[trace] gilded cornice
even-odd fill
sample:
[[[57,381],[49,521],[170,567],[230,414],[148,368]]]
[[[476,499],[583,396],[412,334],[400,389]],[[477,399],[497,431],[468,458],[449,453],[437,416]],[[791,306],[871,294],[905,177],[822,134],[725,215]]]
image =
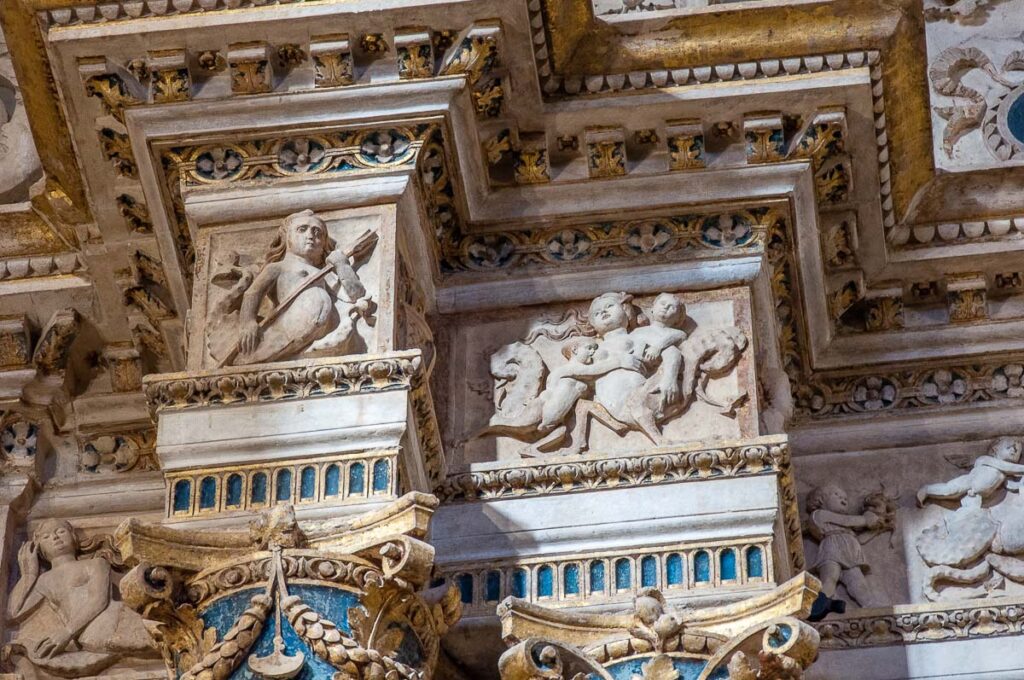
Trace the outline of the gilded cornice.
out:
[[[4,31],[38,154],[47,179],[46,200],[59,212],[62,219],[71,223],[82,223],[90,218],[85,188],[74,147],[68,129],[68,122],[57,91],[45,45],[42,30],[37,20],[36,11],[60,4],[51,0],[11,0],[0,5],[0,25]]]
[[[547,0],[539,5],[546,23],[549,77],[619,73],[755,62],[762,59],[826,55],[861,50],[879,50],[881,54],[885,117],[892,169],[892,193],[897,219],[903,219],[914,205],[914,196],[936,177],[931,151],[931,130],[922,9],[917,0],[833,0],[829,2],[725,10],[670,18],[655,31],[628,33],[594,16],[591,0]],[[960,184],[975,182],[969,178],[960,178]]]

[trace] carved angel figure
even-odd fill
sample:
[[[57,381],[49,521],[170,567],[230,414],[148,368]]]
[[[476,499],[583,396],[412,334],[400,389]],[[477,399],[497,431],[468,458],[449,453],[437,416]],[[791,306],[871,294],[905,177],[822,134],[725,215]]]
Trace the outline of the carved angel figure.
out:
[[[362,234],[349,250],[341,249],[330,236],[324,221],[309,209],[286,216],[258,274],[236,266],[214,278],[215,282],[238,281],[215,307],[210,318],[217,321],[210,335],[209,352],[221,365],[261,363],[305,356],[325,356],[347,354],[365,350],[355,325],[360,317],[372,326],[374,306],[356,270],[358,259],[368,254],[376,243],[376,235],[370,232]],[[272,304],[271,308],[260,314],[267,298]]]
[[[963,468],[970,464],[969,472],[946,482],[926,485],[919,490],[917,496],[918,504],[923,506],[929,498],[944,500],[959,500],[965,496],[979,496],[984,499],[1006,484],[1008,488],[1015,490],[1020,488],[1021,484],[1019,480],[1008,480],[1009,476],[1019,477],[1024,475],[1024,465],[1019,464],[1022,452],[1022,443],[1018,440],[1007,436],[997,440],[992,446],[988,455],[979,456],[973,463],[956,459],[949,459]]]
[[[641,324],[639,310],[627,293],[613,292],[596,297],[589,307],[586,323],[575,331],[579,336],[563,341],[559,349],[564,362],[550,367],[530,341],[519,341],[503,347],[491,357],[490,371],[495,380],[495,414],[480,436],[508,436],[533,444],[523,455],[536,455],[562,449],[569,455],[586,450],[591,418],[599,421],[621,436],[631,431],[641,432],[656,444],[664,443],[661,425],[686,412],[697,398],[732,417],[745,394],[722,405],[708,397],[706,389],[709,380],[732,371],[748,344],[745,335],[737,328],[698,329],[691,338],[684,328],[689,321],[684,304],[675,294],[663,293],[653,301],[647,324]]]
[[[866,499],[861,514],[851,512],[847,495],[843,489],[833,483],[813,489],[807,496],[806,507],[809,514],[808,532],[819,544],[816,563],[809,568],[822,582],[822,593],[832,599],[839,584],[843,584],[851,598],[862,607],[873,607],[881,604],[876,594],[867,581],[865,575],[870,569],[861,547],[882,531],[893,529],[896,505],[883,494],[873,494]]]
[[[15,639],[4,652],[16,661],[17,669],[28,678],[79,677],[97,674],[127,656],[156,657],[156,650],[140,615],[112,598],[113,576],[109,561],[95,555],[79,557],[80,545],[72,526],[64,520],[48,520],[40,525],[31,541],[24,544],[17,554],[21,576],[11,593],[7,613],[12,623],[22,623]],[[41,560],[49,563],[51,569],[41,572]]]
[[[950,456],[946,460],[970,471],[949,481],[923,486],[917,494],[919,505],[934,501],[959,500],[959,507],[922,531],[915,542],[918,553],[930,568],[925,575],[924,593],[930,600],[941,598],[940,585],[944,583],[968,587],[957,590],[959,597],[983,597],[1003,585],[1004,577],[1024,584],[1024,521],[1024,501],[1019,492],[1022,486],[1021,480],[1010,478],[1024,476],[1024,465],[1018,464],[1024,445],[1018,437],[1001,437],[993,442],[987,454],[979,457],[972,464],[966,457]],[[1002,498],[998,494],[1003,488],[1008,492]]]

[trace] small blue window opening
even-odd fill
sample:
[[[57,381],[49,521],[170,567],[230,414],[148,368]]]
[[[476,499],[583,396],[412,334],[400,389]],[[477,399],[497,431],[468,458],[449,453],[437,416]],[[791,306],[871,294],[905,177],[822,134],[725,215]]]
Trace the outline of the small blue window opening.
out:
[[[554,594],[553,571],[551,566],[546,565],[539,568],[537,572],[537,594],[539,598],[551,598]]]
[[[276,501],[281,502],[285,502],[291,500],[292,472],[288,469],[282,469],[277,472],[276,479]]]
[[[460,593],[461,602],[465,604],[470,604],[473,600],[473,577],[469,574],[460,574],[457,578],[458,585]]]
[[[495,602],[500,599],[501,591],[501,573],[497,571],[489,571],[486,577],[485,588],[485,599],[489,602]]]
[[[669,587],[677,587],[683,585],[684,581],[684,575],[683,560],[680,554],[676,553],[671,553],[666,560],[666,579]]]
[[[761,548],[756,546],[747,548],[746,555],[747,578],[764,578],[763,554]]]
[[[250,503],[260,505],[267,503],[267,490],[268,482],[267,475],[261,471],[252,476],[252,484],[250,492]]]
[[[217,485],[215,477],[207,476],[202,479],[200,485],[200,495],[199,504],[200,510],[208,510],[215,509],[217,497]]]
[[[176,481],[174,486],[173,497],[173,511],[177,513],[189,511],[191,503],[191,481],[186,479]]]
[[[641,561],[641,583],[642,587],[655,587],[657,583],[657,559],[653,556],[645,556]]]
[[[590,584],[590,593],[603,593],[605,590],[605,566],[603,562],[599,561],[592,561],[589,568]]]
[[[389,461],[385,460],[378,460],[373,464],[372,481],[373,493],[382,493],[388,491],[390,484],[390,468]]]
[[[525,569],[516,569],[513,574],[512,585],[513,596],[523,599],[527,598],[529,593],[528,580],[528,575]]]
[[[227,483],[227,489],[225,503],[225,507],[240,507],[242,503],[243,483],[243,479],[241,475],[237,474],[233,474],[229,476]]]
[[[568,564],[563,571],[563,582],[564,592],[566,596],[574,596],[579,595],[580,591],[579,574],[580,574],[579,565],[575,564]]]
[[[694,578],[696,583],[708,583],[711,579],[711,567],[709,554],[706,551],[702,550],[696,553],[694,557]]]
[[[316,495],[316,469],[310,465],[302,469],[300,480],[300,499],[304,501],[314,500]]]
[[[737,562],[735,550],[729,549],[724,549],[719,556],[719,572],[723,581],[733,581],[737,579]]]
[[[363,494],[365,491],[365,467],[363,463],[357,462],[351,465],[349,469],[349,494],[354,495]]]
[[[619,558],[615,564],[615,584],[616,590],[629,590],[632,586],[632,577],[630,561],[626,558]]]
[[[339,466],[334,463],[327,467],[325,474],[324,491],[324,497],[334,497],[339,495],[340,491],[340,475]]]

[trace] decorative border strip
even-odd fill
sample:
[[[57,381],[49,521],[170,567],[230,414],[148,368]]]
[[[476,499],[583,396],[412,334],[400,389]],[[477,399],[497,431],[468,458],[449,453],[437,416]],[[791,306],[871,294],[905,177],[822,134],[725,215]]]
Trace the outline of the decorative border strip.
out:
[[[513,267],[531,269],[550,265],[600,263],[612,258],[691,255],[697,258],[762,252],[771,218],[772,208],[759,206],[724,213],[696,214],[556,226],[552,228],[526,231],[491,232],[466,236],[448,248],[441,263],[443,275],[451,275],[463,272],[494,272]]]
[[[442,502],[472,502],[513,497],[524,497],[600,489],[637,487],[654,484],[720,478],[729,478],[782,473],[789,463],[789,446],[785,439],[769,438],[753,443],[677,452],[673,451],[586,459],[559,457],[499,469],[450,475],[434,492]]]
[[[886,614],[866,614],[828,619],[814,625],[821,637],[821,649],[834,650],[1007,636],[1024,633],[1024,605],[1018,602],[995,601],[987,604],[981,601],[974,606],[939,610],[913,606],[896,606]]]
[[[166,517],[171,518],[206,518],[222,512],[249,511],[267,508],[279,503],[289,503],[298,506],[321,504],[348,504],[365,502],[373,497],[396,498],[398,491],[398,450],[384,450],[263,465],[239,466],[165,474],[166,488]]]
[[[901,249],[917,249],[935,244],[950,244],[1013,240],[1024,238],[1024,215],[1004,218],[957,223],[922,224],[910,227],[905,230],[895,230],[890,238],[890,244]]]
[[[73,274],[85,270],[86,266],[77,252],[70,252],[61,254],[29,256],[0,259],[0,282]]]
[[[396,389],[410,389],[420,369],[421,357],[419,349],[385,355],[368,355],[338,359],[296,361],[277,364],[270,368],[244,366],[194,373],[163,374],[148,376],[144,379],[145,393],[152,411],[158,413],[166,409],[182,409],[291,399],[389,391]]]
[[[601,552],[555,557],[539,557],[526,560],[479,564],[460,564],[445,566],[442,570],[448,581],[458,587],[465,612],[476,615],[492,615],[499,602],[510,596],[548,606],[582,606],[631,599],[643,588],[657,588],[669,596],[772,583],[773,572],[771,541],[740,540],[681,544],[638,552],[632,551]],[[724,579],[724,573],[731,570],[732,578]]]

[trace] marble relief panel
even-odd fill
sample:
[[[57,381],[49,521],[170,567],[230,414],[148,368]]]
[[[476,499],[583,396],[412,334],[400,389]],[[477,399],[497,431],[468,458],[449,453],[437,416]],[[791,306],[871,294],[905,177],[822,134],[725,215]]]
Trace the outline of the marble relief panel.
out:
[[[377,348],[377,321],[383,257],[379,243],[383,216],[373,212],[360,211],[315,213],[307,209],[276,220],[210,229],[203,240],[194,314],[197,319],[192,338],[199,344],[190,346],[190,353],[201,355],[201,366],[208,368],[370,352]]]
[[[748,299],[743,291],[719,291],[699,294],[671,292],[637,296],[615,291],[572,303],[506,310],[448,319],[444,322],[447,364],[444,379],[450,399],[446,409],[448,448],[462,464],[593,453],[637,451],[687,442],[737,438],[757,435]]]
[[[1024,46],[1020,39],[1024,0],[960,0],[953,2],[930,0],[926,5],[929,78],[936,163],[943,169],[966,170],[993,167],[1024,160]]]
[[[1019,489],[1024,472],[1022,437],[1009,436],[987,441],[799,457],[794,460],[805,530],[805,550],[809,569],[823,580],[826,592],[848,602],[848,608],[889,606],[895,604],[937,604],[1024,595],[1024,504]]]

